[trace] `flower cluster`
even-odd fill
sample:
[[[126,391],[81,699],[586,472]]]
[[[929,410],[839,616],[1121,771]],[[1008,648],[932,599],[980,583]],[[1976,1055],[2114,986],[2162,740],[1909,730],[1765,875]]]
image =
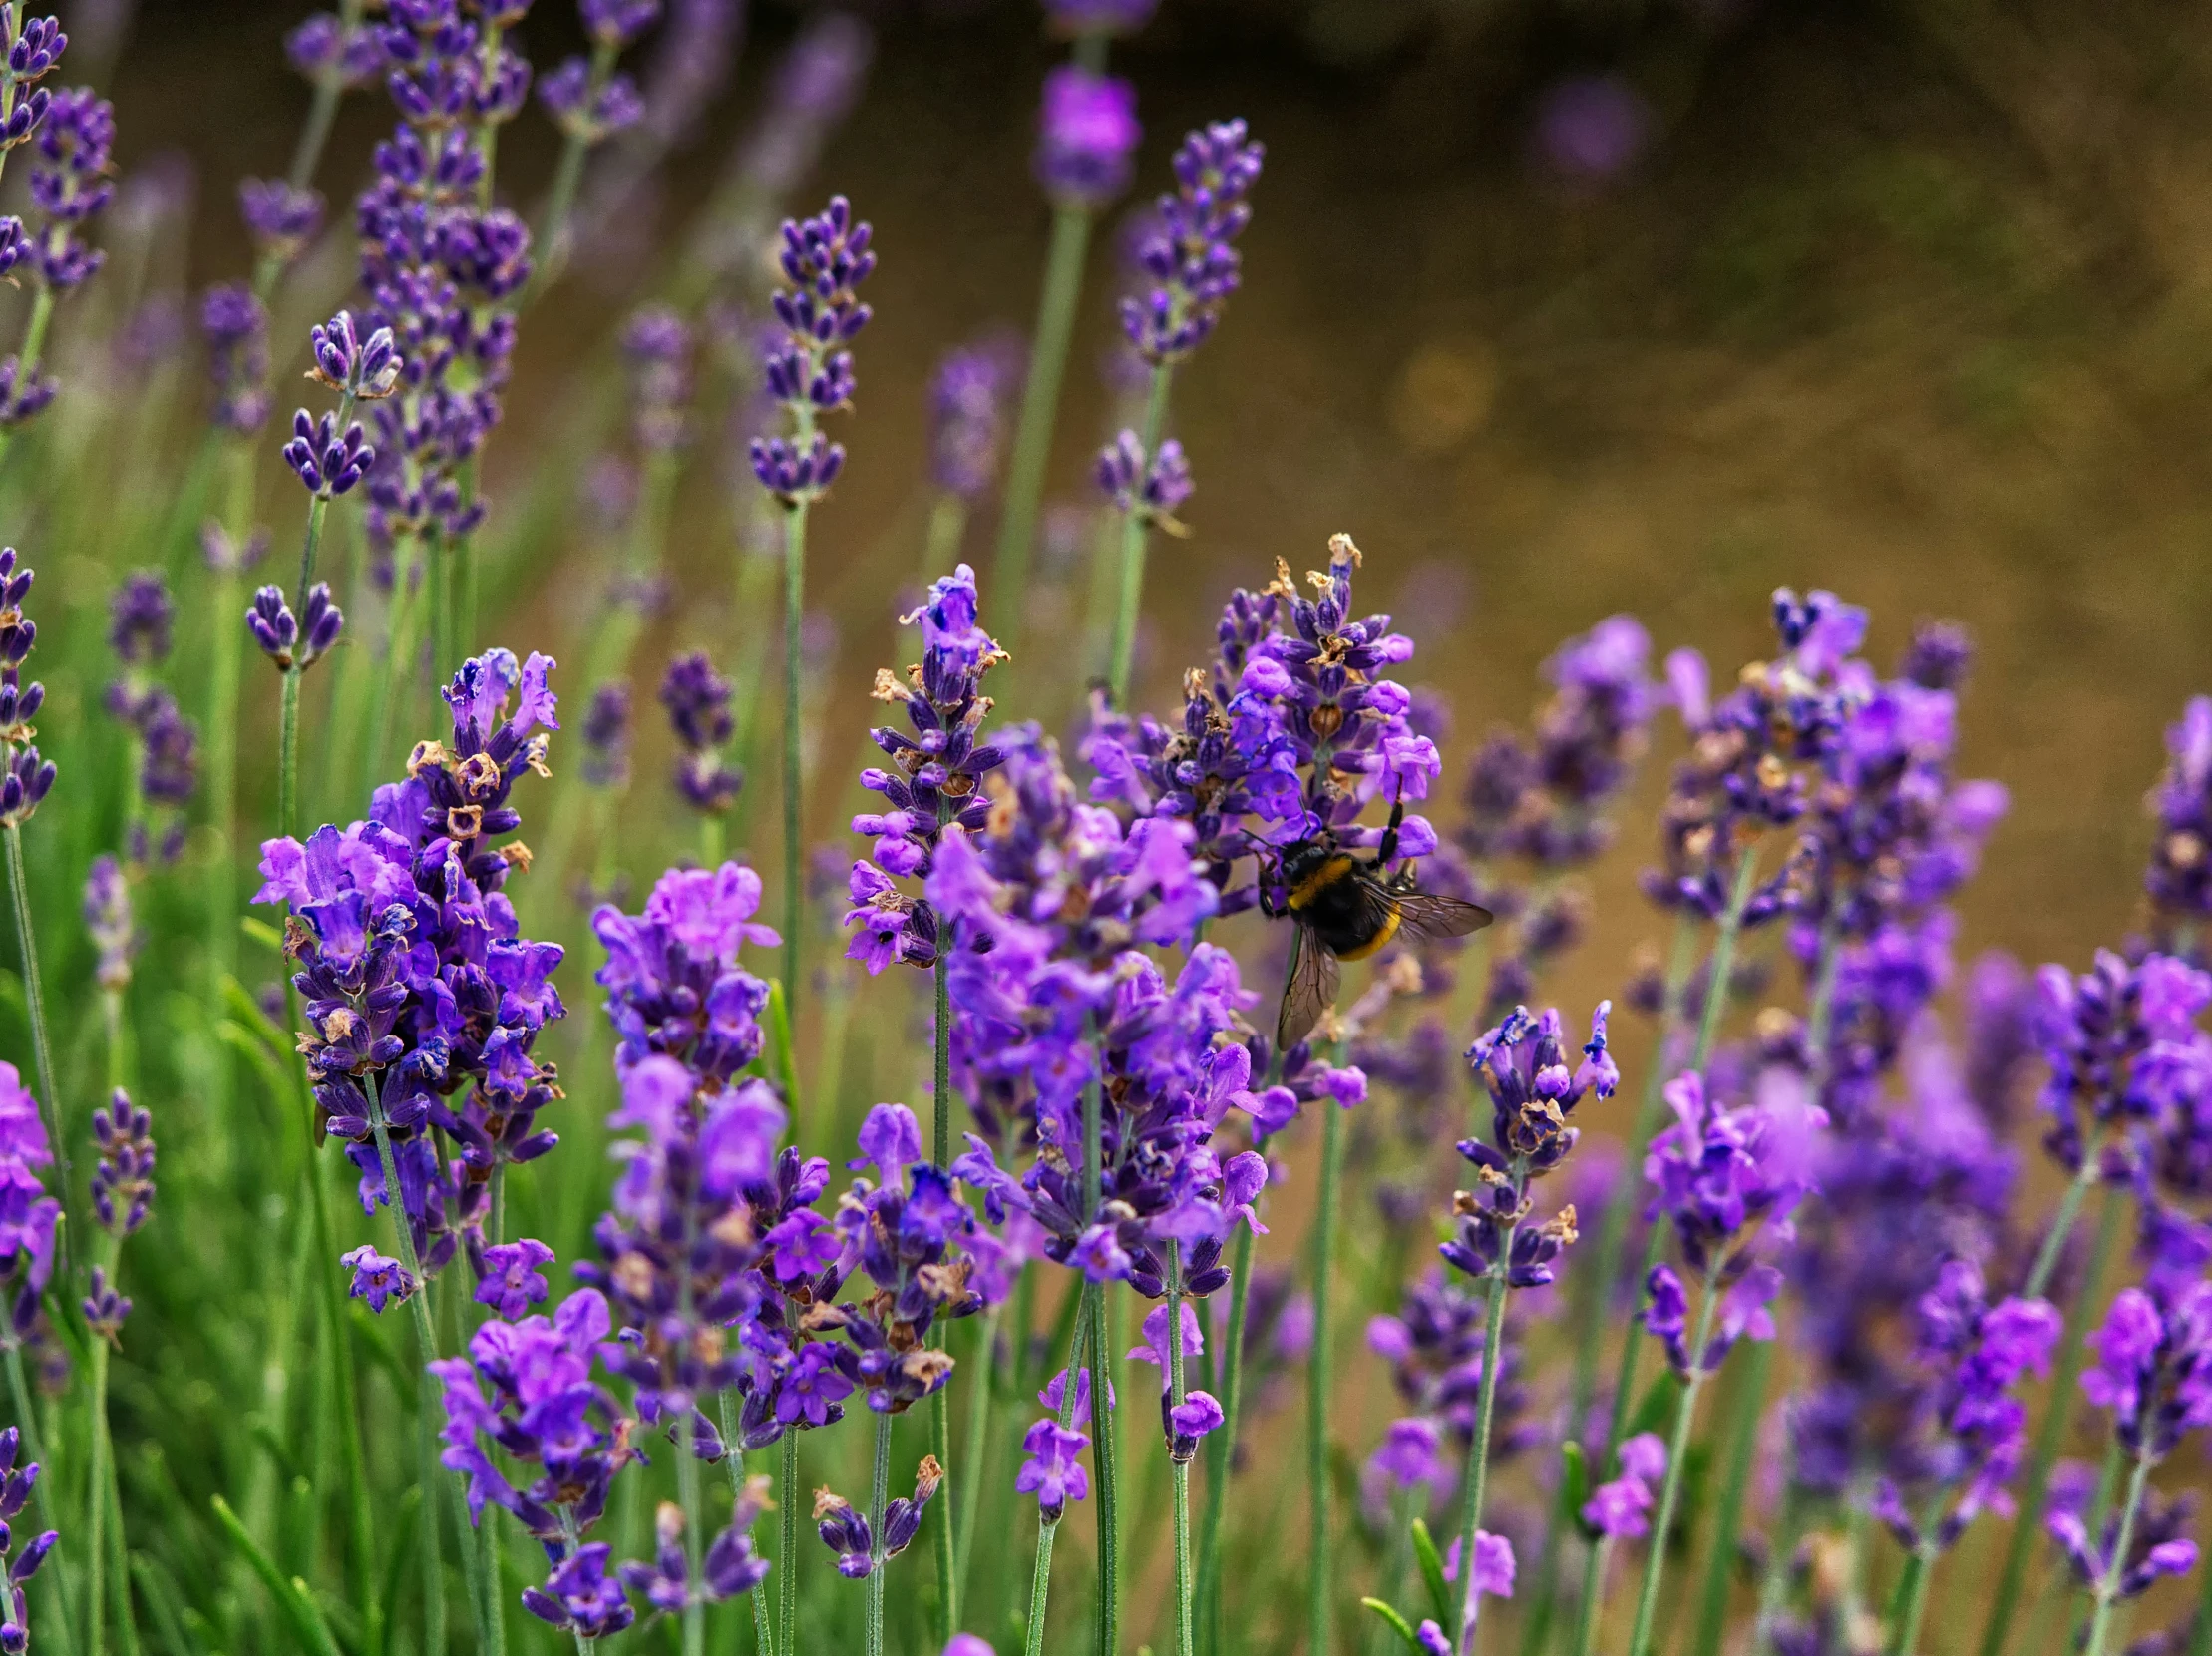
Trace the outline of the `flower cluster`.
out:
[[[295,187],[285,180],[242,180],[238,190],[238,207],[264,274],[271,269],[280,271],[295,262],[322,226],[326,204],[320,193],[305,187]]]
[[[2116,1296],[2103,1326],[2091,1337],[2097,1361],[2080,1376],[2081,1389],[2092,1404],[2111,1413],[2117,1440],[2132,1453],[2152,1459],[2163,1458],[2190,1433],[2212,1425],[2212,1281],[2198,1281],[2176,1289],[2154,1283],[2148,1290],[2129,1287]]]
[[[328,321],[310,329],[313,362],[311,377],[340,394],[340,408],[315,419],[304,409],[295,410],[292,439],[283,447],[283,457],[310,494],[324,500],[350,492],[376,465],[377,451],[352,413],[360,401],[379,401],[392,396],[406,367],[395,348],[392,328],[379,325],[363,339],[350,311],[341,310]]]
[[[86,231],[114,197],[112,152],[116,128],[112,106],[88,88],[72,88],[50,95],[40,88],[15,113],[35,123],[36,149],[29,192],[40,222],[30,229],[13,217],[0,219],[0,274],[25,265],[47,300],[72,292],[101,269],[105,255],[85,240]],[[0,426],[16,426],[38,414],[55,396],[58,382],[38,369],[42,340],[34,330],[20,354],[0,362]],[[45,73],[67,37],[51,34],[51,46],[30,53],[34,68],[43,58]],[[17,40],[16,49],[27,47],[33,22]],[[10,144],[22,141],[14,135],[16,117],[8,122]]]
[[[655,1553],[651,1562],[624,1562],[619,1571],[621,1582],[661,1613],[680,1614],[690,1605],[720,1603],[750,1591],[767,1579],[771,1565],[757,1554],[751,1535],[752,1526],[769,1504],[769,1478],[748,1478],[734,1498],[730,1521],[707,1543],[699,1567],[699,1582],[692,1583],[690,1561],[684,1543],[685,1518],[682,1507],[670,1502],[661,1503],[655,1517]],[[532,1604],[533,1612],[554,1621],[540,1605]],[[566,1598],[558,1601],[575,1616],[575,1606]]]
[[[2009,1506],[2005,1493],[2026,1446],[2026,1410],[2014,1390],[2027,1375],[2046,1375],[2060,1331],[2059,1313],[2044,1300],[2011,1297],[1992,1305],[1980,1268],[1970,1261],[1953,1260],[1917,1304],[1918,1361],[1935,1373],[1924,1394],[1909,1465],[1903,1475],[1885,1475],[1876,1492],[1875,1511],[1908,1548],[1948,1548],[1982,1510]],[[1930,1512],[1930,1501],[1940,1497],[1951,1503],[1948,1512]]]
[[[761,900],[759,876],[742,865],[728,862],[715,869],[664,872],[636,917],[602,905],[591,922],[609,957],[597,975],[618,1037],[622,1104],[608,1124],[641,1132],[615,1147],[621,1166],[610,1207],[593,1232],[604,1263],[578,1267],[578,1275],[603,1287],[624,1330],[614,1367],[635,1385],[639,1418],[667,1424],[702,1458],[719,1458],[722,1440],[698,1405],[746,1372],[744,1354],[730,1349],[725,1329],[752,1316],[764,1298],[761,1214],[750,1196],[775,1185],[784,1109],[765,1082],[737,1077],[761,1053],[768,987],[739,964],[744,944],[774,945],[775,933],[751,920]]]
[[[2180,719],[2166,730],[2167,766],[2145,802],[2157,825],[2157,836],[2145,877],[2145,890],[2152,913],[2152,947],[2162,951],[2203,956],[2202,929],[2212,914],[2212,695],[2190,698]]]
[[[594,50],[590,60],[578,55],[565,60],[540,83],[539,96],[558,127],[575,144],[587,150],[636,125],[645,115],[645,104],[629,76],[612,70],[617,56],[634,43],[660,16],[660,0],[580,0],[579,9]]]
[[[1499,1279],[1512,1288],[1539,1287],[1554,1281],[1553,1261],[1579,1237],[1572,1205],[1538,1226],[1528,1226],[1533,1180],[1558,1168],[1580,1136],[1568,1117],[1586,1095],[1609,1099],[1619,1085],[1619,1070],[1608,1051],[1606,1029],[1611,1003],[1602,1003],[1593,1017],[1592,1036],[1579,1066],[1568,1068],[1562,1020],[1555,1008],[1534,1019],[1523,1007],[1478,1039],[1466,1054],[1493,1101],[1492,1142],[1470,1137],[1456,1147],[1475,1169],[1479,1189],[1454,1195],[1455,1236],[1440,1249],[1445,1261],[1474,1279]]]
[[[1202,1439],[1224,1425],[1225,1415],[1220,1401],[1204,1389],[1187,1388],[1180,1403],[1175,1401],[1172,1388],[1175,1351],[1171,1348],[1179,1332],[1181,1357],[1186,1364],[1205,1351],[1199,1316],[1188,1299],[1177,1299],[1178,1324],[1171,1324],[1169,1305],[1157,1305],[1145,1315],[1142,1327],[1144,1343],[1130,1350],[1127,1358],[1157,1366],[1161,1379],[1161,1411],[1163,1434],[1172,1461],[1185,1465],[1193,1459]]]
[[[1775,1325],[1766,1307],[1781,1291],[1781,1273],[1772,1263],[1754,1263],[1752,1239],[1782,1244],[1791,1238],[1790,1215],[1813,1187],[1811,1131],[1827,1123],[1817,1107],[1803,1101],[1787,1112],[1754,1104],[1730,1108],[1708,1094],[1704,1076],[1689,1070],[1668,1083],[1664,1095],[1676,1120],[1653,1139],[1644,1166],[1654,1194],[1647,1217],[1671,1223],[1685,1263],[1704,1282],[1707,1294],[1722,1294],[1713,1331],[1699,1350],[1690,1350],[1688,1296],[1678,1275],[1666,1264],[1652,1267],[1644,1326],[1666,1346],[1670,1362],[1678,1374],[1713,1373],[1738,1338],[1771,1339]]]
[[[303,671],[335,645],[344,628],[344,614],[332,599],[328,583],[316,582],[306,592],[302,615],[295,616],[282,588],[272,584],[258,588],[245,615],[247,628],[257,647],[283,672]]]
[[[2188,1535],[2196,1504],[2195,1493],[2186,1491],[2167,1501],[2149,1490],[2133,1525],[2125,1525],[2121,1513],[2111,1512],[2092,1533],[2090,1507],[2097,1476],[2085,1466],[2061,1466],[2051,1479],[2051,1499],[2043,1525],[2066,1559],[2075,1583],[2092,1592],[2100,1591],[2115,1562],[2120,1566],[2113,1597],[2120,1602],[2140,1596],[2164,1575],[2187,1575],[2197,1564],[2198,1546]],[[2127,1530],[2124,1555],[2119,1555],[2123,1528]]]
[[[575,1557],[582,1537],[603,1513],[614,1476],[642,1455],[629,1443],[634,1423],[622,1414],[611,1392],[592,1377],[593,1357],[610,1332],[611,1320],[604,1297],[588,1287],[566,1297],[553,1315],[487,1320],[470,1339],[468,1356],[432,1361],[429,1372],[440,1382],[444,1415],[442,1464],[466,1477],[471,1519],[480,1523],[487,1504],[506,1508],[547,1550],[556,1569],[545,1587],[524,1594],[525,1607],[555,1626],[581,1625],[587,1635],[616,1630],[632,1618],[621,1597],[589,1609],[578,1604]],[[519,1488],[496,1454],[536,1472]]]
[[[1052,69],[1045,79],[1032,171],[1057,207],[1095,212],[1121,195],[1130,183],[1133,155],[1143,132],[1135,115],[1136,89],[1126,81],[1071,64]]]
[[[197,732],[167,688],[150,680],[147,670],[164,663],[170,650],[174,609],[164,580],[158,573],[142,572],[128,577],[111,598],[109,642],[125,672],[105,691],[105,708],[133,733],[137,758],[137,803],[156,814],[152,819],[133,815],[129,830],[132,861],[145,862],[155,851],[165,863],[182,853],[186,831],[183,813],[195,787]],[[164,814],[168,819],[157,848],[153,831]]]
[[[1171,162],[1178,189],[1157,199],[1158,222],[1142,239],[1136,259],[1152,285],[1143,294],[1123,299],[1120,316],[1125,334],[1146,361],[1160,367],[1185,358],[1211,335],[1229,296],[1241,285],[1242,256],[1234,244],[1252,217],[1247,196],[1263,170],[1264,146],[1249,139],[1244,121],[1233,119],[1189,134]]]
[[[2037,976],[2039,1041],[2050,1072],[2041,1102],[2048,1121],[2043,1143],[2061,1165],[2075,1172],[2094,1159],[2101,1176],[2117,1181],[2133,1181],[2149,1156],[2154,1135],[2177,1124],[2191,1123],[2212,1094],[2212,1041],[2196,1022],[2212,1001],[2212,976],[2173,957],[2152,954],[2135,964],[2101,950],[2091,971],[2076,978],[2058,966],[2045,966]]]
[[[268,321],[266,309],[250,287],[240,282],[212,286],[203,297],[200,313],[201,332],[207,348],[209,377],[214,399],[211,418],[218,427],[244,438],[262,430],[272,407],[267,385],[269,370]]]
[[[1101,493],[1116,513],[1138,516],[1149,524],[1177,534],[1186,532],[1173,514],[1196,490],[1181,442],[1167,438],[1148,458],[1136,433],[1126,429],[1102,449],[1094,465],[1094,478]]]
[[[466,497],[460,472],[499,422],[517,331],[513,306],[532,274],[530,230],[517,214],[488,203],[490,135],[523,108],[531,81],[529,65],[511,48],[500,9],[466,21],[452,0],[401,0],[374,30],[386,62],[386,85],[402,123],[375,151],[375,177],[355,201],[361,276],[372,330],[390,328],[402,364],[393,395],[376,406],[368,524],[373,542],[384,555],[401,540],[435,533],[449,540],[468,534],[482,517],[482,503]]]
[[[857,287],[875,270],[871,225],[854,220],[849,201],[834,196],[823,213],[802,221],[786,220],[782,227],[781,270],[788,285],[777,290],[772,303],[779,330],[763,358],[766,393],[793,421],[790,434],[754,438],[749,453],[756,479],[787,510],[821,497],[842,470],[846,451],[815,429],[821,414],[847,409],[857,384],[849,345],[871,318],[871,308],[857,297]]]
[[[150,1111],[134,1104],[124,1089],[116,1088],[107,1107],[94,1111],[93,1138],[97,1154],[91,1177],[90,1195],[96,1218],[103,1228],[120,1239],[138,1230],[149,1216],[155,1191],[156,1147],[152,1136]]]
[[[319,828],[304,846],[289,837],[264,842],[258,901],[290,904],[286,941],[310,1027],[301,1043],[314,1082],[319,1127],[347,1141],[367,1208],[392,1200],[374,1140],[389,1135],[400,1180],[400,1205],[425,1271],[437,1271],[466,1237],[473,1258],[493,1170],[542,1155],[556,1141],[535,1121],[558,1092],[553,1071],[531,1055],[540,1030],[565,1013],[549,977],[563,955],[559,946],[524,938],[503,886],[510,871],[529,866],[527,847],[490,841],[521,826],[509,795],[524,771],[546,774],[547,730],[557,729],[549,657],[495,650],[466,662],[444,693],[452,715],[450,743],[419,742],[404,781],[377,788],[367,821]],[[440,1135],[459,1152],[449,1168],[433,1138]]]
[[[1451,1487],[1476,1434],[1485,1358],[1485,1296],[1434,1265],[1407,1288],[1397,1313],[1374,1316],[1365,1329],[1368,1348],[1390,1366],[1394,1390],[1415,1413],[1392,1422],[1367,1465],[1369,1486],[1422,1487],[1437,1494]],[[1529,1419],[1530,1398],[1515,1343],[1516,1323],[1509,1320],[1496,1389],[1490,1452],[1493,1462],[1510,1458],[1536,1440],[1539,1428]]]
[[[57,772],[54,763],[41,759],[32,722],[45,701],[44,684],[22,682],[22,668],[37,639],[37,623],[22,612],[35,572],[21,563],[14,547],[0,547],[0,826],[17,827],[34,813],[52,787]]]
[[[1868,694],[1872,676],[1855,654],[1865,637],[1868,613],[1819,590],[1802,600],[1784,588],[1774,595],[1773,614],[1781,649],[1773,659],[1747,664],[1734,688],[1715,702],[1705,662],[1694,650],[1676,650],[1664,662],[1671,696],[1693,743],[1675,769],[1660,824],[1666,866],[1644,874],[1645,894],[1659,906],[1714,919],[1728,908],[1739,857],[1750,850],[1763,830],[1796,825],[1811,803],[1818,767],[1835,751],[1852,712]],[[1791,896],[1786,870],[1759,884],[1748,897],[1741,918],[1745,926],[1761,925],[1785,911]]]
[[[942,1481],[942,1468],[933,1456],[925,1455],[918,1466],[913,1497],[895,1497],[884,1506],[880,1534],[867,1515],[827,1488],[817,1490],[814,1512],[820,1538],[837,1555],[838,1572],[849,1579],[866,1579],[912,1543],[919,1531],[927,1506]]]
[[[726,813],[743,784],[743,774],[723,763],[723,750],[734,735],[730,683],[716,671],[704,650],[674,658],[663,678],[658,697],[668,714],[679,749],[674,775],[677,792],[693,809],[706,814]]]
[[[888,809],[856,815],[851,829],[874,839],[874,860],[859,859],[851,867],[846,925],[854,929],[847,956],[863,961],[873,977],[895,963],[930,968],[944,948],[937,905],[917,898],[899,881],[929,878],[946,828],[982,829],[991,804],[979,789],[1002,760],[1001,745],[978,740],[992,703],[980,690],[983,675],[1006,657],[979,624],[979,602],[972,570],[964,564],[932,584],[923,604],[904,621],[922,624],[923,660],[910,668],[905,685],[889,669],[877,672],[875,698],[904,708],[912,734],[881,725],[870,736],[891,762],[888,768],[869,767],[860,774],[863,787],[881,796]]]
[[[6,1340],[18,1344],[31,1332],[40,1315],[40,1300],[52,1278],[57,1234],[62,1215],[61,1204],[46,1191],[39,1169],[53,1163],[50,1141],[37,1104],[13,1064],[0,1059],[0,1283],[9,1297]]]
[[[1382,673],[1412,656],[1412,640],[1390,630],[1386,614],[1353,619],[1351,587],[1361,554],[1347,535],[1331,539],[1329,569],[1308,575],[1315,597],[1301,597],[1280,561],[1277,580],[1264,594],[1234,593],[1219,625],[1220,654],[1210,673],[1188,673],[1181,729],[1112,714],[1096,719],[1083,754],[1097,772],[1091,795],[1141,816],[1187,820],[1224,914],[1250,907],[1260,896],[1258,880],[1238,881],[1234,864],[1251,855],[1266,879],[1277,848],[1325,833],[1347,848],[1377,847],[1384,830],[1356,825],[1364,807],[1379,796],[1393,803],[1423,799],[1442,766],[1432,740],[1412,728],[1410,692]],[[1398,835],[1399,856],[1418,860],[1436,850],[1437,834],[1424,817],[1406,815]]]
[[[583,754],[578,773],[589,787],[617,791],[628,784],[630,759],[630,690],[627,681],[615,680],[595,687],[577,731]]]
[[[105,993],[120,994],[131,984],[134,962],[142,942],[133,912],[128,882],[119,858],[105,853],[95,858],[88,872],[81,913],[98,958],[94,980]]]
[[[1668,1462],[1667,1449],[1656,1434],[1642,1433],[1625,1440],[1617,1452],[1620,1475],[1597,1486],[1578,1513],[1588,1532],[1616,1539],[1642,1537],[1649,1533],[1651,1512],[1655,1503],[1653,1487],[1664,1479]]]

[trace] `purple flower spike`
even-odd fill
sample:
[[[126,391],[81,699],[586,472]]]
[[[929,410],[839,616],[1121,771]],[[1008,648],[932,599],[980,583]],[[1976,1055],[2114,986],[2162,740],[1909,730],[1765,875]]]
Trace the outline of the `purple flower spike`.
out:
[[[2177,1290],[2128,1288],[2117,1294],[2103,1326],[2090,1339],[2098,1361],[2080,1376],[2080,1388],[2091,1403],[2112,1413],[2116,1435],[2127,1449],[2157,1458],[2167,1455],[2189,1433],[2212,1425],[2212,1282],[2199,1281]]]
[[[1249,222],[1251,210],[1246,199],[1262,170],[1265,147],[1249,140],[1244,122],[1230,120],[1190,134],[1172,161],[1179,191],[1158,198],[1158,227],[1147,235],[1138,249],[1138,263],[1153,284],[1141,295],[1122,300],[1123,332],[1145,360],[1157,366],[1181,360],[1209,338],[1228,298],[1241,283],[1241,255],[1233,244]]]
[[[674,1616],[683,1613],[690,1605],[720,1603],[749,1591],[766,1579],[771,1566],[755,1552],[750,1532],[760,1513],[768,1508],[770,1482],[765,1476],[748,1479],[734,1501],[731,1520],[708,1545],[701,1563],[700,1580],[694,1584],[684,1541],[685,1519],[680,1505],[662,1502],[655,1517],[656,1551],[652,1562],[623,1563],[619,1574],[626,1588],[643,1596],[654,1609]]]
[[[610,47],[623,48],[632,44],[661,16],[661,0],[579,0],[579,11],[585,30],[596,40]]]
[[[1048,1416],[1033,1423],[1022,1440],[1026,1457],[1014,1481],[1017,1492],[1036,1495],[1043,1523],[1058,1523],[1068,1501],[1087,1499],[1089,1489],[1088,1475],[1079,1458],[1091,1442],[1082,1432],[1064,1427]],[[1078,1409],[1078,1418],[1088,1418]]]
[[[1148,463],[1135,431],[1123,430],[1114,442],[1102,449],[1094,467],[1094,480],[1116,512],[1141,515],[1148,522],[1176,534],[1185,533],[1173,514],[1195,490],[1184,451],[1176,439],[1167,439]]]
[[[932,425],[931,470],[938,488],[971,503],[988,491],[997,472],[1005,433],[1004,400],[1020,376],[1019,347],[995,338],[980,345],[959,347],[945,353],[930,384],[929,405]]]
[[[871,225],[854,220],[848,200],[836,196],[818,217],[783,222],[780,260],[785,283],[771,301],[779,331],[767,348],[763,372],[769,399],[783,406],[797,427],[793,434],[756,437],[749,454],[757,479],[787,509],[821,497],[842,469],[845,450],[810,429],[819,415],[848,408],[856,385],[849,345],[871,318],[870,307],[859,300],[856,289],[875,269]]]
[[[169,656],[175,609],[162,573],[142,570],[127,577],[111,598],[109,643],[119,660],[128,667],[158,665]]]
[[[1136,118],[1136,90],[1129,82],[1072,65],[1058,67],[1046,75],[1033,168],[1037,179],[1056,204],[1095,212],[1129,188],[1132,157],[1143,132]]]
[[[573,1630],[586,1639],[604,1637],[627,1628],[635,1618],[621,1585],[609,1575],[610,1545],[601,1541],[579,1546],[557,1564],[543,1587],[527,1586],[521,1595],[524,1606],[535,1615],[557,1628]]]
[[[325,207],[321,194],[308,188],[295,189],[283,180],[247,180],[239,185],[239,211],[259,255],[284,267],[293,263],[321,228]]]
[[[343,309],[325,323],[310,327],[310,340],[314,365],[311,375],[321,383],[352,398],[374,400],[389,396],[395,388],[403,365],[395,347],[391,328],[379,326],[364,339],[358,334],[352,313]]]
[[[731,710],[732,686],[713,667],[706,653],[700,650],[671,661],[658,696],[668,712],[680,751],[675,768],[676,790],[692,808],[707,815],[727,812],[743,784],[743,773],[724,764],[721,753],[734,734],[735,725]]]
[[[127,1093],[118,1087],[106,1107],[94,1111],[93,1137],[97,1155],[91,1178],[91,1196],[96,1216],[103,1228],[119,1238],[134,1233],[148,1219],[155,1190],[156,1147],[151,1132],[151,1112],[133,1104]]]
[[[327,583],[316,583],[308,592],[304,624],[293,615],[281,589],[272,585],[259,588],[246,615],[247,626],[258,647],[282,670],[303,669],[333,646],[343,631],[344,615],[331,600]]]
[[[341,435],[334,413],[326,412],[316,421],[303,408],[295,412],[292,440],[282,450],[283,457],[311,494],[332,497],[349,493],[375,463],[377,452],[366,440],[364,428],[358,421],[350,423]]]
[[[1589,1532],[1614,1538],[1641,1538],[1650,1532],[1650,1514],[1655,1504],[1654,1486],[1663,1480],[1668,1459],[1664,1444],[1656,1434],[1646,1433],[1628,1439],[1618,1450],[1622,1476],[1598,1486],[1579,1513]]]
[[[34,571],[22,564],[14,547],[0,548],[0,824],[19,825],[37,809],[55,781],[56,766],[42,759],[33,741],[36,732],[31,722],[45,702],[44,686],[36,681],[24,684],[21,671],[37,639],[38,625],[22,610],[34,581]]]

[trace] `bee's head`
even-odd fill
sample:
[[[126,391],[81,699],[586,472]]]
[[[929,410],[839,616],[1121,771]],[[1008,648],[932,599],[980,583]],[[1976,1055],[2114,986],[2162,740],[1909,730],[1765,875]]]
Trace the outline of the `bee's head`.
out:
[[[1280,854],[1281,876],[1286,885],[1294,887],[1319,868],[1332,853],[1332,844],[1326,836],[1318,836],[1294,842],[1283,848]]]

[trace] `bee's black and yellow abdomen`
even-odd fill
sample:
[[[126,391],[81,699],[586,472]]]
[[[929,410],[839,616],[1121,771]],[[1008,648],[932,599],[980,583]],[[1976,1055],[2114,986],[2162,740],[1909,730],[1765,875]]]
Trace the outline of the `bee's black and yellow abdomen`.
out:
[[[1360,960],[1380,949],[1396,933],[1398,922],[1396,904],[1374,874],[1372,865],[1339,852],[1329,856],[1291,886],[1288,903],[1295,919],[1321,947],[1341,959]]]
[[[1390,942],[1398,933],[1401,916],[1395,906],[1386,909],[1380,928],[1366,941],[1347,948],[1339,948],[1334,951],[1341,960],[1352,961],[1364,959],[1374,954]]]

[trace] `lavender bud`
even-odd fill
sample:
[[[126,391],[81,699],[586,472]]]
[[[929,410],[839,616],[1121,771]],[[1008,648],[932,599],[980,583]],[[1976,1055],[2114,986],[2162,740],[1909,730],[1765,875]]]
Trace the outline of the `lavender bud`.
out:
[[[109,643],[119,660],[128,666],[160,664],[170,653],[174,608],[163,575],[154,571],[140,571],[129,576],[111,597]]]
[[[140,1227],[148,1216],[155,1191],[156,1146],[152,1137],[150,1111],[133,1104],[127,1093],[118,1087],[106,1107],[95,1111],[92,1125],[97,1157],[91,1176],[91,1195],[98,1222],[114,1236],[127,1236]]]
[[[1032,163],[1036,178],[1056,204],[1095,211],[1123,193],[1130,183],[1132,158],[1143,131],[1135,116],[1136,90],[1128,82],[1071,65],[1052,70],[1045,78],[1038,139]]]
[[[367,442],[362,424],[352,421],[340,435],[335,414],[326,411],[319,420],[312,420],[305,408],[295,411],[293,438],[282,450],[283,457],[312,495],[339,496],[349,492],[375,463],[376,450]]]

